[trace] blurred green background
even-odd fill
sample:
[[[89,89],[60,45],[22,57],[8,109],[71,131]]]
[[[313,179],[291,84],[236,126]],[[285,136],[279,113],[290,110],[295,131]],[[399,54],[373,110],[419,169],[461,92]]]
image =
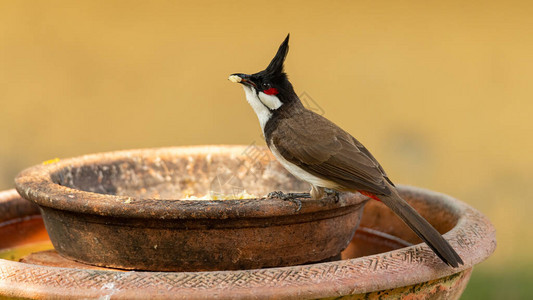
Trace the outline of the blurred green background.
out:
[[[464,299],[502,299],[524,298],[533,293],[531,212],[533,104],[533,1],[239,1],[0,1],[0,189],[13,188],[13,176],[22,169],[52,158],[123,149],[198,144],[262,144],[260,129],[255,115],[246,102],[241,88],[227,81],[227,76],[234,72],[256,72],[266,67],[285,35],[291,33],[291,48],[286,64],[286,69],[298,93],[307,93],[321,108],[326,116],[357,137],[375,154],[395,182],[424,187],[452,195],[472,205],[487,215],[497,228],[498,248],[489,260],[476,267]]]

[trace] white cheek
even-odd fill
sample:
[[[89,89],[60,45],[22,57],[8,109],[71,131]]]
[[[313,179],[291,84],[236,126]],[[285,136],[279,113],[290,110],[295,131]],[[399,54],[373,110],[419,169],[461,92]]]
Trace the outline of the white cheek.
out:
[[[253,109],[257,116],[262,130],[264,133],[264,128],[266,124],[270,118],[272,114],[269,109],[265,106],[257,96],[255,89],[254,88],[243,85],[243,88],[245,92],[246,98],[248,102]]]
[[[282,104],[282,103],[277,96],[271,95],[266,94],[262,92],[259,92],[259,97],[262,102],[272,110],[278,109]]]

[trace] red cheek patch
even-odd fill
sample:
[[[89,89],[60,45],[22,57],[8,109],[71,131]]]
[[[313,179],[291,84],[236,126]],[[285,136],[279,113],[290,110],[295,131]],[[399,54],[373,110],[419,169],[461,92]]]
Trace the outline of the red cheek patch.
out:
[[[277,89],[275,88],[270,88],[268,89],[263,91],[263,93],[267,94],[268,95],[275,95],[279,93]]]

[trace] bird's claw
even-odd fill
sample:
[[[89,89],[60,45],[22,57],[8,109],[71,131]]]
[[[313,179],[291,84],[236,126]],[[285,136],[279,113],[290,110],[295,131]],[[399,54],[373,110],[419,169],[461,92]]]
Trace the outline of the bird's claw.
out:
[[[289,198],[287,199],[282,199],[285,201],[289,201],[297,205],[298,206],[296,210],[296,212],[300,211],[302,207],[302,202],[299,200],[295,198]]]
[[[272,191],[274,192],[270,192],[267,196],[267,198],[277,198],[285,201],[289,201],[297,205],[298,207],[296,211],[300,211],[302,207],[302,202],[296,198],[309,198],[311,197],[309,193],[284,193],[280,191]]]

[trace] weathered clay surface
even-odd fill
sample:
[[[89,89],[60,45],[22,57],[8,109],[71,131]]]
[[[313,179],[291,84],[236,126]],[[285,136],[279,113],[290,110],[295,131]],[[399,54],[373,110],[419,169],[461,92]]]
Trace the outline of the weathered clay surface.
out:
[[[80,269],[76,268],[62,268],[0,260],[0,295],[38,299],[49,298],[84,298],[111,297],[115,299],[163,299],[167,298],[184,299],[203,299],[217,297],[222,299],[285,298],[299,299],[348,297],[348,299],[373,299],[406,297],[410,299],[458,299],[466,285],[474,265],[486,259],[494,250],[496,245],[494,228],[482,214],[465,204],[445,195],[416,188],[403,186],[399,188],[403,196],[425,215],[424,207],[437,207],[444,212],[428,216],[429,221],[440,228],[447,228],[449,221],[438,218],[450,215],[456,220],[445,236],[465,261],[465,265],[455,269],[449,267],[440,261],[424,243],[376,254],[352,259],[290,267],[229,271],[199,272],[146,272]],[[391,243],[393,248],[400,247],[411,233],[395,226],[396,219],[388,217],[388,210],[375,201],[366,206],[361,226],[378,228],[389,234],[395,232],[400,240]],[[27,205],[25,201],[12,193],[0,193],[0,211],[25,211],[18,209],[20,205]],[[349,248],[342,253],[344,258],[351,256]],[[12,217],[23,218],[27,216],[22,214]]]
[[[37,205],[29,201],[25,201],[21,202],[17,205],[8,205],[7,203],[11,201],[20,197],[16,190],[8,190],[0,192],[0,224],[19,218],[21,216],[26,216],[35,215],[39,214],[39,209]]]
[[[124,151],[91,155],[33,167],[21,173],[16,179],[17,188],[22,196],[40,206],[46,227],[56,250],[63,256],[86,263],[113,268],[159,271],[229,270],[284,266],[323,261],[336,256],[348,245],[359,223],[363,206],[367,199],[361,195],[343,194],[337,202],[331,197],[318,200],[300,199],[301,204],[280,199],[180,200],[184,194],[228,193],[238,195],[240,189],[256,195],[264,195],[273,190],[294,191],[307,191],[308,185],[297,180],[275,161],[264,147],[255,147],[253,159],[246,155],[248,148],[240,146],[219,147],[188,147]]]

